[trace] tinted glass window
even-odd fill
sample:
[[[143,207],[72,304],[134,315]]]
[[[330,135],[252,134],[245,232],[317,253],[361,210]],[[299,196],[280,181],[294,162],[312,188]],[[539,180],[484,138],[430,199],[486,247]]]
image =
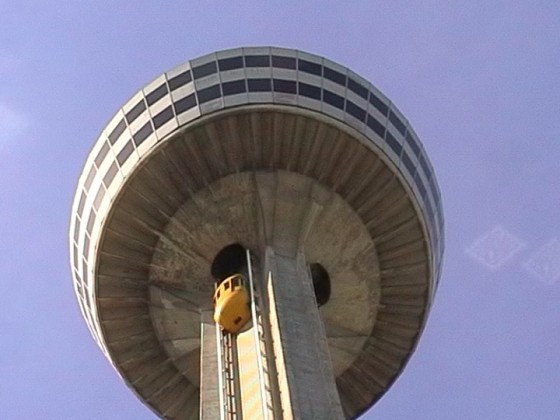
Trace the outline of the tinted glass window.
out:
[[[186,71],[170,79],[169,80],[168,82],[170,90],[172,91],[192,81],[191,71],[190,70],[186,70]]]
[[[322,72],[322,66],[319,64],[308,61],[299,58],[298,63],[298,69],[301,71],[312,74],[316,75],[321,76]]]
[[[419,174],[417,173],[416,172],[415,181],[417,186],[420,193],[421,197],[424,197],[426,193],[426,189],[422,180]]]
[[[173,118],[173,111],[171,105],[170,105],[153,117],[153,121],[155,129],[157,129]]]
[[[435,178],[432,176],[431,178],[430,176],[429,186],[433,197],[435,202],[437,202],[438,197],[438,193],[435,182]]]
[[[146,100],[149,106],[150,106],[155,103],[160,99],[167,94],[168,90],[167,89],[167,85],[164,83],[161,85],[153,91],[146,96]]]
[[[415,156],[418,156],[420,153],[420,148],[415,140],[412,135],[410,131],[407,131],[406,136],[405,138],[407,143],[411,148],[413,151]]]
[[[91,185],[96,174],[96,170],[94,166],[92,164],[89,171],[84,184],[86,191],[88,191]]]
[[[79,202],[78,207],[78,214],[81,215],[82,215],[83,210],[86,198],[86,196],[85,192],[82,191]]]
[[[114,160],[112,164],[109,168],[106,174],[103,179],[103,182],[107,188],[109,187],[115,176],[118,170],[117,164]]]
[[[363,86],[352,79],[348,77],[347,83],[348,81],[348,89],[349,89],[363,98],[367,100],[368,96],[368,89]]]
[[[321,89],[318,87],[308,84],[299,81],[298,85],[299,93],[300,95],[314,99],[320,100],[321,98]]]
[[[397,155],[398,156],[400,156],[402,149],[402,147],[394,136],[388,131],[386,133],[386,141],[389,146]]]
[[[352,101],[347,101],[346,104],[346,111],[360,121],[364,121],[365,120],[366,112],[365,110],[351,102]]]
[[[403,151],[401,158],[405,166],[409,173],[413,176],[416,170],[415,166],[413,162],[410,158],[406,152],[406,151],[407,150]]]
[[[126,113],[126,119],[129,124],[131,123],[139,117],[146,108],[143,98],[139,103],[134,106],[131,110]]]
[[[345,100],[343,97],[331,92],[327,90],[323,90],[323,101],[333,106],[342,110],[344,110],[344,104]]]
[[[245,56],[245,62],[247,67],[270,67],[270,57],[267,55],[247,55],[249,56]]]
[[[109,144],[108,146],[107,142],[104,142],[102,147],[98,153],[95,159],[95,164],[99,167],[103,161],[109,149]]]
[[[237,94],[246,92],[245,80],[243,78],[242,80],[238,80],[229,82],[222,83],[222,87],[223,95],[225,96]]]
[[[134,143],[138,146],[153,132],[152,126],[149,120],[145,125],[140,128],[133,136]]]
[[[276,56],[272,55],[272,66],[277,68],[294,69],[296,68],[296,60],[294,57]]]
[[[192,69],[193,76],[195,80],[213,74],[217,72],[217,67],[216,62],[210,62],[199,66]]]
[[[346,85],[346,76],[343,74],[331,69],[327,67],[323,67],[323,74],[325,78],[345,87]]]
[[[388,106],[379,99],[376,95],[371,92],[370,91],[369,100],[370,104],[372,105],[380,112],[384,115],[387,116],[388,112]]]
[[[367,124],[370,129],[371,129],[382,138],[384,137],[385,131],[385,127],[374,117],[370,114],[368,114],[367,120]]]
[[[75,220],[74,227],[74,240],[76,243],[78,242],[80,225],[80,221],[77,217]]]
[[[430,170],[425,159],[424,155],[420,155],[419,158],[419,162],[424,174],[425,174],[426,178],[430,177]]]
[[[97,210],[98,209],[102,201],[105,194],[105,190],[103,186],[101,184],[95,197],[94,202],[94,206]]]
[[[270,92],[271,90],[271,80],[267,78],[263,78],[259,79],[248,79],[248,87],[250,92]]]
[[[201,90],[197,92],[197,94],[199,105],[217,98],[221,96],[221,94],[220,85],[215,85]]]
[[[404,124],[399,118],[398,116],[391,111],[389,115],[389,119],[395,128],[403,135],[405,134],[406,128]]]
[[[193,93],[181,99],[174,103],[174,105],[175,111],[177,115],[182,113],[196,106],[196,103],[195,94]]]
[[[116,126],[109,135],[108,137],[111,144],[114,144],[121,134],[122,134],[126,127],[126,124],[123,118]]]
[[[234,57],[221,59],[218,61],[218,64],[220,71],[224,71],[236,69],[244,67],[243,66],[243,57],[239,56],[238,57]]]
[[[83,251],[83,255],[86,256],[88,255],[90,246],[90,238],[86,235],[85,234],[84,240]]]
[[[91,234],[93,226],[95,222],[96,216],[94,211],[91,211],[89,216],[86,228],[87,232]]]
[[[274,92],[279,92],[296,94],[296,83],[295,81],[280,79],[273,79]]]
[[[131,140],[129,140],[117,155],[117,160],[121,166],[122,166],[125,161],[126,161],[133,151],[134,147]]]

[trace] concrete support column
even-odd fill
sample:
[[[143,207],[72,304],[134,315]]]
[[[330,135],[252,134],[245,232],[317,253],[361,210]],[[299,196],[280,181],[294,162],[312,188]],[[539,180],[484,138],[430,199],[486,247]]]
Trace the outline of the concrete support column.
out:
[[[216,345],[216,329],[217,327],[212,318],[213,310],[201,311],[201,350],[200,407],[200,419],[205,420],[214,420],[220,418],[220,409],[219,382],[218,377],[219,373],[218,366],[218,357]]]
[[[316,302],[312,283],[304,256],[301,252],[292,257],[276,253],[272,247],[267,247],[265,253],[265,278],[267,299],[269,306],[269,319],[278,376],[280,397],[284,419],[340,419],[344,418],[332,369],[324,327],[320,318]]]

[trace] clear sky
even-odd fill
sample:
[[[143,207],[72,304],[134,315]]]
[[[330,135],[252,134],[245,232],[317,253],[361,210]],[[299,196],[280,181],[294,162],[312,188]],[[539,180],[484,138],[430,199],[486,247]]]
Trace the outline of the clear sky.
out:
[[[307,50],[342,63],[368,79],[394,101],[420,135],[435,168],[443,195],[447,239],[443,276],[433,309],[416,353],[393,387],[365,417],[378,420],[409,419],[560,419],[560,363],[557,359],[560,339],[560,164],[560,3],[556,1],[345,1],[192,1],[70,1],[64,2],[0,0],[0,419],[152,419],[152,415],[123,384],[97,348],[80,315],[71,284],[67,242],[70,209],[77,178],[94,140],[115,111],[135,92],[157,75],[188,59],[223,48],[256,45],[275,45]]]

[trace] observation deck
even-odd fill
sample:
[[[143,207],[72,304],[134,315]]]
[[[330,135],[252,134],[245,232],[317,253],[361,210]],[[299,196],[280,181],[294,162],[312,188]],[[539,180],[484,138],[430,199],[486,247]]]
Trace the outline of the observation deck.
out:
[[[392,102],[365,79],[333,61],[304,52],[274,47],[252,47],[221,51],[194,59],[159,76],[138,92],[118,111],[102,131],[86,161],[76,189],[70,225],[70,253],[74,287],[83,316],[97,344],[129,387],[159,416],[169,418],[198,418],[201,411],[201,344],[214,289],[210,268],[215,255],[228,244],[240,243],[262,261],[257,282],[263,295],[267,289],[266,269],[267,250],[274,250],[280,262],[284,257],[322,265],[330,275],[330,299],[317,309],[328,350],[328,362],[345,417],[352,418],[364,412],[387,391],[414,351],[434,297],[440,275],[444,238],[441,199],[433,168],[413,128]],[[270,293],[263,300],[271,304]]]

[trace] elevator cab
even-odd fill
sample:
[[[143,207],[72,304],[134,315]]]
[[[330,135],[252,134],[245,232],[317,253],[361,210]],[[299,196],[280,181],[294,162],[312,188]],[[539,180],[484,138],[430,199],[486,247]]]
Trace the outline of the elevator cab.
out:
[[[250,255],[247,249],[240,244],[236,243],[222,248],[215,257],[211,267],[211,274],[215,281],[215,291],[213,297],[213,304],[214,312],[213,317],[214,321],[222,327],[222,329],[230,333],[237,333],[240,329],[244,327],[251,318],[250,303],[250,285],[247,277],[250,270]]]
[[[248,286],[246,278],[240,274],[235,274],[226,278],[216,287],[213,299],[214,312],[213,317],[215,322],[219,324],[223,329],[231,333],[237,333],[250,319],[249,300]]]

